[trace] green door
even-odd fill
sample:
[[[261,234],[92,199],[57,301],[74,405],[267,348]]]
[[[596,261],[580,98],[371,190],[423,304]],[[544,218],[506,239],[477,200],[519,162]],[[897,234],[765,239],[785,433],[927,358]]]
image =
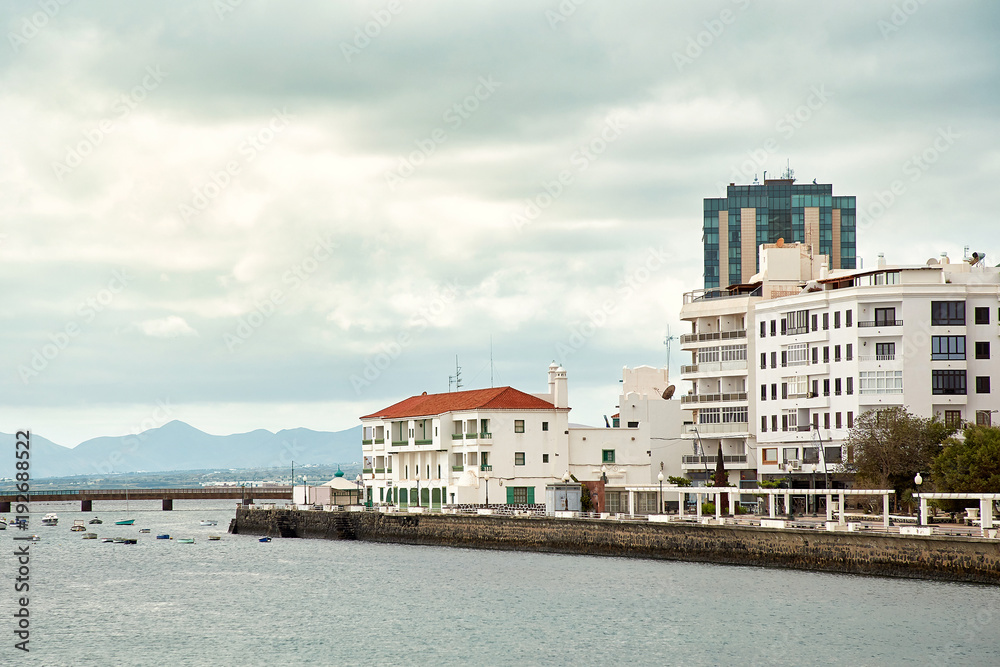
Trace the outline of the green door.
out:
[[[431,509],[441,509],[441,492],[440,488],[433,488],[431,496]]]
[[[430,504],[430,489],[426,488],[421,489],[420,493],[421,505],[427,508]]]
[[[398,489],[399,497],[399,507],[404,508],[408,507],[408,494],[407,489],[403,488]]]

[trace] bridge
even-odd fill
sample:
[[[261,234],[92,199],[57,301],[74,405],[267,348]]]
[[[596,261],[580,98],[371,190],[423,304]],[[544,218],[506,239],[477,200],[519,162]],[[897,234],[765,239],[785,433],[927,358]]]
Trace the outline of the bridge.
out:
[[[255,500],[292,500],[292,486],[275,486],[273,487],[209,487],[187,488],[138,488],[60,490],[50,490],[31,492],[28,499],[33,502],[81,501],[81,512],[92,512],[94,501],[161,500],[163,511],[173,510],[173,500],[228,499],[238,499],[245,503],[251,503]],[[13,492],[0,492],[0,513],[10,513],[12,503],[17,503],[19,495]]]

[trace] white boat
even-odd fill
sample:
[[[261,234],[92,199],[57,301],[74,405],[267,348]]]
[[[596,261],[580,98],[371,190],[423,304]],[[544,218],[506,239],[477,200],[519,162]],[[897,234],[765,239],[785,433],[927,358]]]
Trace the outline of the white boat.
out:
[[[217,526],[218,524],[218,520],[205,519],[200,521],[200,526]]]
[[[74,523],[70,530],[74,532],[85,532],[87,529],[84,520],[78,520],[80,519],[74,521]]]
[[[81,538],[84,539],[97,539],[97,534],[92,532],[88,532]]]
[[[58,521],[58,516],[53,513],[48,513],[43,517],[41,521],[42,525],[51,526],[57,525]]]

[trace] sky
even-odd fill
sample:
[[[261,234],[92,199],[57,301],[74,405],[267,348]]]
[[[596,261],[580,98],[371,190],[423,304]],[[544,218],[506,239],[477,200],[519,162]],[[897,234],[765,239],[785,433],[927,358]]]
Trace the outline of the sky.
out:
[[[793,169],[799,182],[833,183],[834,194],[857,196],[859,258],[916,265],[943,252],[960,259],[964,246],[1000,257],[994,195],[1000,176],[1000,4],[991,1],[799,2],[422,1],[296,2],[237,0],[85,3],[66,0],[13,1],[0,7],[5,44],[0,45],[0,321],[2,432],[27,429],[68,447],[94,436],[137,433],[177,418],[214,434],[301,427],[333,431],[356,426],[359,417],[415,394],[449,391],[458,364],[464,389],[510,385],[527,392],[547,392],[547,367],[553,360],[567,368],[572,422],[599,424],[616,409],[622,366],[667,364],[666,337],[686,331],[678,317],[684,292],[702,288],[702,201],[724,194],[725,185]],[[668,359],[675,378],[684,359],[675,340]]]

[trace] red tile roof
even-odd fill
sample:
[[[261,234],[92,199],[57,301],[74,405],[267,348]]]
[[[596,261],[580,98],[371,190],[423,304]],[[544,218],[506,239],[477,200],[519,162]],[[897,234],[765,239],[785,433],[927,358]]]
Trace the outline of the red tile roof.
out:
[[[409,417],[432,416],[456,411],[488,409],[552,410],[555,406],[550,402],[509,387],[495,388],[413,396],[379,411],[361,417],[361,419],[372,419],[376,418],[393,419]]]

